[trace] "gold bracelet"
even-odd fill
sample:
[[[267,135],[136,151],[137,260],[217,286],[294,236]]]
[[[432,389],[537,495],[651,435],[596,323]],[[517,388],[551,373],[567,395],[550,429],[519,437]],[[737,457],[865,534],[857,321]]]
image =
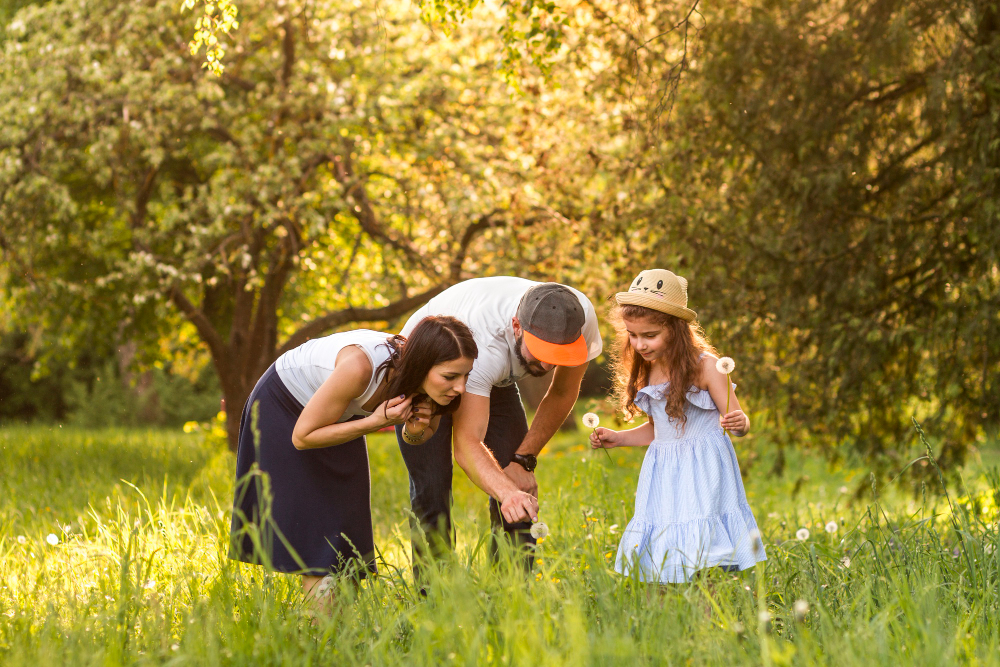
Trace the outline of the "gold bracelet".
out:
[[[419,434],[414,435],[409,433],[406,428],[405,423],[401,430],[402,434],[404,440],[411,444],[420,444],[422,441],[422,437],[426,429]]]

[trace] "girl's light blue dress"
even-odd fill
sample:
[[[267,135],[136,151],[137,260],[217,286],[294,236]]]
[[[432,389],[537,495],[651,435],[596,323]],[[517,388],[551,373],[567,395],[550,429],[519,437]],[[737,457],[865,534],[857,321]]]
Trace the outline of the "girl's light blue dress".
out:
[[[654,438],[647,450],[639,476],[634,515],[624,532],[618,551],[615,570],[644,582],[674,583],[685,582],[699,569],[717,566],[743,570],[766,558],[755,519],[747,501],[733,445],[719,424],[719,413],[708,391],[691,386],[685,406],[686,424],[682,426],[665,413],[667,382],[640,389],[634,402],[651,418],[654,428]]]

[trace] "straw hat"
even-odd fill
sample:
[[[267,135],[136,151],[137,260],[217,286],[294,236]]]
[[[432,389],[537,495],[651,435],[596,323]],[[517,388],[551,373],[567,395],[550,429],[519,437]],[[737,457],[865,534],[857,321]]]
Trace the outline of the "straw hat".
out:
[[[641,272],[635,279],[627,292],[616,293],[616,302],[621,305],[638,305],[669,314],[690,322],[696,319],[696,313],[687,308],[687,280],[665,269],[649,269]]]

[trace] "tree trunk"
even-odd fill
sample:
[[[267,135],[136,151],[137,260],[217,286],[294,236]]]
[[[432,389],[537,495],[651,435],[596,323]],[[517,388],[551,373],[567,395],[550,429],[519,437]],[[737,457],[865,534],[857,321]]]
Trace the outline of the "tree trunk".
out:
[[[244,381],[244,373],[232,369],[239,367],[239,360],[231,358],[226,360],[213,359],[219,377],[223,395],[222,400],[222,408],[226,416],[227,439],[230,450],[234,452],[238,449],[240,422],[244,406],[258,378],[250,382]]]

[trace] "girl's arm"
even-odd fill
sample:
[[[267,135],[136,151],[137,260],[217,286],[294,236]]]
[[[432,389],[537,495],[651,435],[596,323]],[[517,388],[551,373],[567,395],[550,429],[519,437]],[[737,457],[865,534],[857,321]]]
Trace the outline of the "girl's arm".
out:
[[[708,390],[720,414],[720,426],[734,434],[741,437],[750,432],[750,421],[743,409],[727,376],[716,369],[717,358],[707,353],[702,359],[701,376],[698,384],[699,388]]]
[[[648,446],[652,441],[654,434],[652,422],[647,422],[635,428],[621,431],[616,431],[599,426],[590,436],[591,448],[611,448],[625,446]]]
[[[410,416],[410,398],[393,397],[379,405],[371,415],[362,419],[336,423],[346,411],[350,402],[364,393],[370,382],[374,370],[367,356],[355,346],[347,346],[340,351],[333,371],[316,393],[312,396],[300,415],[293,430],[292,440],[295,447],[300,450],[320,448],[342,444],[386,426],[401,423]]]

